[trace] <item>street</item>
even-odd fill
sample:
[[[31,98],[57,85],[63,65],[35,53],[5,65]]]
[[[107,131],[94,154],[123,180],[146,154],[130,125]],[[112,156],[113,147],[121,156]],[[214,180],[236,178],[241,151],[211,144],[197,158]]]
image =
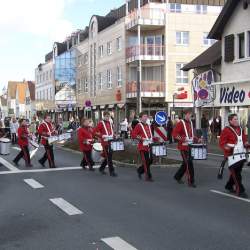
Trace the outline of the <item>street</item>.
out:
[[[39,249],[54,250],[85,250],[89,249],[100,250],[108,249],[127,250],[133,249],[148,250],[209,250],[222,249],[243,250],[250,249],[249,243],[250,219],[250,200],[244,199],[239,200],[234,197],[228,197],[221,193],[212,192],[212,190],[223,192],[227,176],[227,170],[222,182],[216,179],[218,166],[223,157],[216,155],[210,155],[208,161],[195,162],[197,185],[196,189],[189,188],[185,185],[179,185],[172,179],[176,168],[154,168],[152,171],[155,182],[151,183],[139,181],[134,168],[121,167],[117,169],[118,178],[112,178],[108,176],[102,176],[97,172],[84,171],[78,166],[82,155],[58,148],[55,151],[57,170],[41,169],[37,161],[43,151],[41,147],[32,160],[35,167],[27,170],[20,165],[17,170],[13,165],[5,164],[1,166],[0,179],[1,200],[0,217],[0,250],[20,249],[29,250]],[[250,187],[248,181],[250,173],[247,168],[244,172],[244,182],[249,193]],[[13,147],[10,155],[2,157],[9,163],[17,152],[17,148]],[[174,150],[169,150],[169,157],[178,159],[178,153]]]

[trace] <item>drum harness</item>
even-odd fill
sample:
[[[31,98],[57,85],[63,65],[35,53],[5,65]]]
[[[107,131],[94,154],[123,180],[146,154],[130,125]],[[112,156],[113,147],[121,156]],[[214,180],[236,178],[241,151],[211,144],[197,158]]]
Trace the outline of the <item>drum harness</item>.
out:
[[[103,126],[106,134],[108,136],[112,136],[112,138],[114,134],[111,122],[109,120],[111,132],[111,135],[109,135],[106,125],[104,121],[102,121]],[[108,153],[106,151],[105,147],[103,147],[104,155],[105,153],[106,158],[108,158]],[[109,142],[109,147],[111,147],[111,145]]]

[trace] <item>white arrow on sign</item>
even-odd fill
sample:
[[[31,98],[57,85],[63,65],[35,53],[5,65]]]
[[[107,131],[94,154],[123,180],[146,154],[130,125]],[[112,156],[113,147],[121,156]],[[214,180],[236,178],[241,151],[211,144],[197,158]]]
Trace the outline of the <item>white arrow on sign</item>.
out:
[[[159,118],[161,122],[164,122],[166,120],[165,116],[162,116],[158,115]]]

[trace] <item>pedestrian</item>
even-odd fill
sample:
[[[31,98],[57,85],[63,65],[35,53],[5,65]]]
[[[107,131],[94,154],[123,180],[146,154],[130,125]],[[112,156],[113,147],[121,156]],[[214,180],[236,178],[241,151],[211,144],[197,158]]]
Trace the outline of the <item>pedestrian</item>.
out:
[[[34,135],[37,136],[37,119],[35,115],[32,117],[32,119],[31,123],[29,127],[29,132]]]
[[[57,133],[54,126],[52,125],[51,118],[47,113],[44,117],[44,120],[40,125],[38,129],[38,132],[41,137],[41,142],[44,146],[45,150],[45,152],[43,156],[39,161],[40,164],[44,167],[45,162],[48,160],[50,169],[51,168],[56,168],[54,160],[53,144],[49,144],[48,139],[50,137],[57,134]]]
[[[120,124],[120,136],[123,138],[127,139],[128,137],[128,122],[126,117]]]
[[[169,140],[169,144],[172,144],[173,142],[172,134],[173,130],[173,123],[170,116],[169,115],[166,127],[167,131],[167,137]]]
[[[191,155],[189,144],[191,144],[198,140],[194,135],[193,122],[192,124],[191,117],[191,111],[189,110],[184,110],[184,119],[177,123],[176,126],[173,131],[173,136],[178,142],[178,148],[181,154],[183,160],[181,165],[174,177],[174,178],[179,184],[183,184],[182,178],[186,172],[189,187],[193,187],[194,188],[196,187],[195,183],[194,172],[193,161]]]
[[[14,116],[10,122],[10,126],[11,138],[12,144],[16,144],[17,142],[17,133],[19,126],[17,121],[15,117]]]
[[[213,143],[217,141],[218,129],[217,119],[215,118],[213,118],[213,120],[210,126],[211,134],[211,142]]]
[[[205,115],[205,114],[202,115],[201,124],[201,129],[203,138],[205,143],[209,142],[208,141],[208,135],[209,121]]]
[[[114,139],[114,134],[112,122],[110,121],[111,117],[109,112],[107,111],[106,110],[103,114],[103,120],[100,121],[94,129],[94,135],[98,136],[101,139],[101,143],[103,148],[103,152],[104,160],[103,160],[99,169],[100,173],[104,175],[106,174],[105,169],[106,165],[108,165],[109,169],[110,176],[114,177],[118,176],[117,175],[114,170],[113,161],[112,162],[113,152],[111,146],[111,140]]]
[[[246,148],[250,147],[247,141],[247,137],[243,129],[239,125],[238,117],[237,114],[230,114],[228,117],[229,126],[225,127],[222,132],[220,137],[219,144],[222,149],[223,149],[224,153],[224,157],[226,158],[236,153],[244,153]],[[245,188],[242,183],[242,170],[246,159],[244,159],[237,162],[229,167],[230,177],[228,181],[225,186],[225,189],[231,193],[235,193],[238,197],[239,196],[246,198],[248,197],[245,191]]]
[[[143,112],[141,112],[139,116],[140,120],[140,121],[135,127],[132,132],[132,138],[138,140],[139,142],[137,147],[140,154],[142,160],[142,164],[137,170],[138,176],[140,180],[143,173],[144,175],[145,173],[145,180],[148,181],[153,181],[150,167],[153,162],[153,159],[152,154],[150,149],[150,145],[153,141],[152,131],[151,130],[151,126],[147,124],[148,118],[148,117],[147,113]]]
[[[92,149],[94,140],[93,137],[93,131],[91,127],[90,126],[90,120],[87,118],[83,117],[81,120],[81,126],[78,130],[78,140],[81,152],[83,153],[83,158],[80,165],[81,165],[83,169],[86,169],[86,166],[88,166],[90,171],[94,171],[94,167],[93,169],[94,163],[92,157]]]
[[[21,158],[24,158],[26,167],[32,167],[30,157],[28,145],[29,145],[29,137],[30,135],[28,130],[27,123],[25,119],[20,119],[19,121],[20,125],[18,129],[18,143],[20,147],[21,151],[18,154],[13,161],[18,167],[18,163]]]

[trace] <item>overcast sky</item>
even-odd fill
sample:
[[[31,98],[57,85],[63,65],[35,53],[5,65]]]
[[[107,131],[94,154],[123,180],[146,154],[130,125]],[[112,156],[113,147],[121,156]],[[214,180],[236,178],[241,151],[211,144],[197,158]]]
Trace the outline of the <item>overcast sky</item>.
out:
[[[1,36],[0,43],[0,88],[7,85],[8,80],[34,80],[34,70],[39,63],[44,61],[44,55],[52,50],[53,41],[62,41],[73,31],[77,29],[82,29],[89,24],[90,17],[94,14],[104,15],[108,13],[110,9],[116,8],[125,3],[125,0],[2,0],[0,11],[0,32]]]

